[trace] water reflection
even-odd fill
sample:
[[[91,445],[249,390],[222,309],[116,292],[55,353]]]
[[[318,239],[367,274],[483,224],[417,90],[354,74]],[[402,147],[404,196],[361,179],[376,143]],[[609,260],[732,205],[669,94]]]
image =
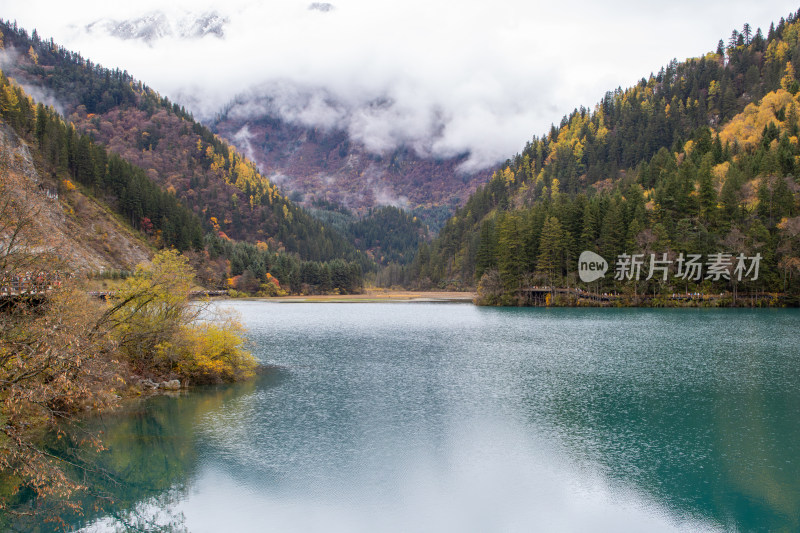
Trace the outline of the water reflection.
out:
[[[731,313],[724,311],[694,313],[690,328],[681,312],[632,313],[623,311],[626,334],[622,344],[613,333],[620,325],[593,324],[594,331],[602,334],[590,337],[584,350],[560,350],[560,363],[546,362],[551,372],[544,378],[537,368],[529,368],[522,381],[532,424],[549,426],[578,456],[594,459],[611,480],[635,485],[677,513],[708,518],[730,530],[755,531],[795,531],[800,529],[800,396],[797,391],[799,354],[793,338],[800,316],[795,312]]]
[[[83,433],[101,433],[105,451],[97,452],[63,446],[66,440],[51,440],[50,452],[65,458],[76,466],[71,473],[90,489],[79,495],[82,510],[80,514],[62,512],[57,520],[49,520],[43,524],[41,518],[33,522],[22,516],[13,526],[18,531],[57,531],[85,527],[87,531],[185,531],[185,517],[175,506],[186,497],[200,466],[196,429],[203,414],[217,409],[222,405],[282,379],[279,371],[273,371],[255,381],[236,386],[201,389],[187,393],[152,397],[128,402],[117,411],[87,421],[73,439],[78,441]]]

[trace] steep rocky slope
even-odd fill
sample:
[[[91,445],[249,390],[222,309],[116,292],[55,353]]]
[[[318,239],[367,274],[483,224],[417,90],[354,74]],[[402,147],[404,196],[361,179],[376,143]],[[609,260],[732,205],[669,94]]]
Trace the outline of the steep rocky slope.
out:
[[[35,152],[4,123],[0,122],[0,183],[3,224],[4,231],[0,237],[5,245],[9,240],[9,232],[19,226],[14,222],[24,218],[23,228],[25,245],[49,252],[57,259],[54,268],[94,272],[112,269],[129,270],[152,255],[150,247],[113,215],[108,208],[89,196],[85,195],[69,181],[41,175],[37,169]]]

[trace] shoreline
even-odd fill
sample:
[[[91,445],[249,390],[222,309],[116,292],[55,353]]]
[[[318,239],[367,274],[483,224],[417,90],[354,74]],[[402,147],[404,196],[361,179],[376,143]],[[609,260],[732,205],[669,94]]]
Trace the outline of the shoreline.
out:
[[[429,291],[386,290],[376,289],[369,289],[360,294],[336,295],[295,295],[275,297],[257,297],[229,298],[233,300],[246,300],[285,303],[376,303],[399,302],[445,302],[458,303],[467,302],[472,303],[477,293],[471,292]]]
[[[470,303],[480,307],[536,307],[629,308],[777,308],[794,307],[768,293],[757,299],[747,298],[740,298],[735,303],[730,301],[729,296],[710,296],[684,299],[656,298],[642,298],[636,303],[627,296],[617,295],[607,301],[601,302],[588,299],[571,299],[555,298],[549,305],[543,302],[530,301],[523,305],[512,303],[505,305],[478,300],[476,292],[391,290],[385,289],[370,289],[361,294],[331,295],[294,295],[267,297],[250,296],[242,297],[213,297],[214,300],[234,300],[285,303],[407,303],[411,302],[424,303]]]

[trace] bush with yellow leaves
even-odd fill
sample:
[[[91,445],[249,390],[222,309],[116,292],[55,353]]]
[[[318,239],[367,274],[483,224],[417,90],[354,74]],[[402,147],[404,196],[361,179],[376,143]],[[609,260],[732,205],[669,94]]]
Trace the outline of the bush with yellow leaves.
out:
[[[218,317],[214,320],[203,319],[204,305],[190,300],[194,279],[194,273],[186,258],[172,249],[157,254],[150,264],[140,264],[133,275],[127,279],[116,295],[108,312],[113,324],[113,331],[121,349],[137,372],[162,377],[177,378],[195,383],[229,382],[251,377],[257,365],[253,356],[244,349],[243,326],[232,316]]]

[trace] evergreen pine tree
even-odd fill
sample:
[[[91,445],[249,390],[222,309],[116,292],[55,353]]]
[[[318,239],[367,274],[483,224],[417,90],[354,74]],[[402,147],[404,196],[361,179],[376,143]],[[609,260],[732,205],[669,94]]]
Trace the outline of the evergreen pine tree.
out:
[[[537,264],[537,270],[546,280],[549,286],[559,285],[565,260],[565,244],[564,233],[560,222],[558,218],[551,216],[546,219],[541,234]]]
[[[712,177],[713,157],[713,153],[707,153],[704,157],[698,170],[698,183],[699,193],[700,215],[701,219],[709,224],[713,224],[716,218],[716,210],[717,196]]]

